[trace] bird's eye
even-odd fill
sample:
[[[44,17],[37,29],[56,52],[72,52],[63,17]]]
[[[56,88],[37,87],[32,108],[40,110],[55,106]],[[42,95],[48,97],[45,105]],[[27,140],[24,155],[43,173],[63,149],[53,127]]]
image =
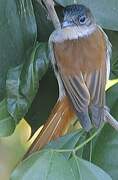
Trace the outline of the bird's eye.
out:
[[[80,24],[84,24],[86,19],[86,16],[81,16],[79,19]]]

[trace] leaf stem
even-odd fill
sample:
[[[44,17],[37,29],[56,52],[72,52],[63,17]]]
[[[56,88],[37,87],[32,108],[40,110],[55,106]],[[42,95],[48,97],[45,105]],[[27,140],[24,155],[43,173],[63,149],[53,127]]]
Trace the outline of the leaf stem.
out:
[[[100,128],[96,131],[85,141],[76,147],[77,148],[71,149],[55,149],[54,151],[62,153],[65,152],[73,152],[74,153],[84,146],[91,141],[94,137],[98,135],[98,134],[101,130],[102,129],[104,124],[100,127],[102,128]]]
[[[75,152],[79,150],[81,148],[88,143],[96,136],[97,136],[97,135],[101,130],[101,128],[99,129],[92,134],[88,139],[79,145],[74,149],[75,151]]]
[[[74,149],[52,149],[56,152],[62,153],[67,152],[74,152]]]

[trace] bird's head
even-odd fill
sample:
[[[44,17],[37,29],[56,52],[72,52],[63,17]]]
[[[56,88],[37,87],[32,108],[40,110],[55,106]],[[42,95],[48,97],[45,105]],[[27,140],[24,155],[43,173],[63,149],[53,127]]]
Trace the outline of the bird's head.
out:
[[[53,41],[58,42],[62,42],[66,40],[78,39],[84,37],[86,37],[90,35],[97,30],[97,25],[93,16],[90,10],[90,9],[83,5],[79,4],[75,4],[67,6],[64,9],[64,15],[62,20],[61,21],[61,29],[57,30],[58,32],[55,33],[53,39]]]
[[[92,26],[96,24],[93,16],[90,10],[88,10],[90,9],[84,6],[85,5],[77,4],[73,4],[75,5],[70,5],[65,7],[64,10],[64,17],[61,25],[62,27],[63,28],[77,26],[78,28],[81,27],[79,28],[84,28],[84,27],[86,28],[90,26]]]

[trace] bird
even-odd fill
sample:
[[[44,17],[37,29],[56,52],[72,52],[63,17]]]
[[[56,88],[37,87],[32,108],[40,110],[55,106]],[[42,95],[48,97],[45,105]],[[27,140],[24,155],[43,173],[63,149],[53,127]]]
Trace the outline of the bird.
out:
[[[79,4],[69,5],[69,6],[65,7],[64,12],[64,17],[61,23],[62,28],[53,32],[50,38],[51,46],[53,50],[51,56],[51,60],[54,70],[56,76],[58,81],[60,94],[59,97],[61,99],[66,95],[69,99],[74,111],[80,122],[83,128],[88,132],[93,127],[99,128],[101,124],[105,118],[104,108],[106,107],[105,96],[105,89],[106,81],[109,79],[110,69],[111,44],[107,36],[100,26],[98,26],[93,15],[89,8],[83,5]]]
[[[63,13],[63,18],[61,22],[61,28],[54,31],[51,35],[49,39],[50,57],[53,69],[58,82],[59,88],[59,97],[57,102],[47,122],[39,135],[34,143],[30,152],[41,148],[43,145],[51,140],[56,138],[63,134],[63,129],[64,131],[75,116],[87,133],[94,127],[99,128],[101,124],[105,119],[105,115],[104,110],[106,106],[105,97],[105,88],[106,82],[109,78],[110,70],[111,44],[107,36],[101,27],[97,24],[95,19],[90,9],[82,4],[73,4],[65,7]]]

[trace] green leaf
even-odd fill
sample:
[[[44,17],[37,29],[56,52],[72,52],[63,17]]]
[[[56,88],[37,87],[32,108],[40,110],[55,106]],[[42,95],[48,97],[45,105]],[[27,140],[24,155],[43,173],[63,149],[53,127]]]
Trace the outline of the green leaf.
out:
[[[107,104],[110,109],[110,111],[115,118],[118,119],[118,107],[117,109],[118,105],[118,84],[115,85],[107,91]]]
[[[38,89],[38,85],[39,81],[42,77],[46,71],[48,67],[48,58],[47,60],[48,53],[48,49],[47,44],[43,43],[39,43],[33,50],[31,55],[30,55],[25,63],[17,67],[13,68],[9,70],[6,83],[7,95],[8,110],[9,112],[16,121],[16,122],[22,118],[26,113],[32,102],[36,94]]]
[[[38,1],[36,0],[32,0],[34,9],[35,16],[36,18],[37,28],[38,34],[37,32],[37,37],[39,41],[44,42],[48,41],[48,39],[51,33],[54,29],[51,19],[50,21],[48,15],[49,17],[49,15],[47,11],[41,2],[41,1],[36,2]]]
[[[117,180],[118,178],[118,132],[115,131],[111,126],[107,125],[105,125],[105,126],[102,130],[100,135],[97,138],[93,147],[92,154],[92,162],[96,164],[102,168],[111,175],[111,176],[113,180]]]
[[[27,52],[32,48],[35,43],[36,39],[36,32],[37,34],[35,18],[34,14],[31,0],[5,0],[1,0],[0,3],[0,100],[4,98],[5,96],[5,88],[6,74],[9,68],[13,67],[22,63],[26,60]]]
[[[69,160],[66,160],[62,154],[53,150],[48,150],[44,151],[38,152],[32,155],[21,163],[17,167],[13,172],[11,176],[11,180],[28,180],[26,179],[31,180],[45,180],[43,179],[50,180],[54,180],[52,179],[61,180],[73,180],[89,180],[87,179],[96,180],[103,180],[108,179],[106,180],[111,180],[110,176],[101,169],[93,164],[89,162],[79,158],[75,155]]]
[[[59,138],[54,141],[52,141],[47,145],[45,146],[46,150],[47,148],[54,149],[73,149],[77,146],[76,145],[81,143],[82,142],[86,139],[86,135],[85,131],[81,130],[74,132],[66,135]],[[63,153],[66,158],[69,159],[69,158],[71,154],[71,152],[65,152],[67,153]]]
[[[110,176],[101,169],[93,164],[89,162],[79,158],[75,155],[70,159],[70,164],[74,173],[74,178],[75,176],[74,180],[112,180]]]
[[[112,128],[109,126],[105,126],[102,131],[100,135],[97,140],[93,149],[92,158],[93,162],[94,162],[103,168],[111,175],[114,180],[117,180],[118,175],[117,171],[118,159],[117,151],[118,147],[118,140],[117,142],[118,136],[118,132],[117,132]],[[110,108],[110,111],[114,118],[118,119],[118,84],[117,84],[112,87],[113,88],[108,89],[107,94],[107,103]],[[116,158],[113,158],[114,157]]]
[[[19,165],[12,174],[11,176],[11,180],[45,180],[43,179],[50,180],[74,180],[74,178],[72,170],[68,162],[61,153],[54,152],[53,150],[46,150],[48,151],[44,151],[38,152],[32,155],[21,163]]]
[[[94,140],[91,144],[92,146],[90,150],[91,152],[91,158],[93,163],[97,164],[99,166],[103,169],[110,174],[113,179],[113,180],[117,180],[118,174],[117,170],[118,164],[118,157],[117,153],[118,145],[118,132],[117,132],[109,125],[105,125],[103,129],[102,129],[100,133]],[[117,110],[118,104],[118,86],[117,84],[111,87],[111,88],[107,90],[107,104],[110,108],[110,111],[115,118],[117,119],[118,117],[118,108]],[[87,154],[87,152],[84,153]],[[114,157],[116,158],[113,158]]]
[[[57,2],[64,6],[75,3],[78,3],[83,4],[90,8],[92,12],[96,18],[98,24],[102,25],[103,28],[114,30],[118,30],[118,1],[116,0],[109,1],[107,0],[98,0],[100,1],[96,0],[56,0],[56,2]]]
[[[7,136],[11,134],[11,132],[12,134],[15,128],[15,121],[14,120],[7,110],[7,101],[5,98],[4,100],[0,102],[0,137],[3,136]]]

